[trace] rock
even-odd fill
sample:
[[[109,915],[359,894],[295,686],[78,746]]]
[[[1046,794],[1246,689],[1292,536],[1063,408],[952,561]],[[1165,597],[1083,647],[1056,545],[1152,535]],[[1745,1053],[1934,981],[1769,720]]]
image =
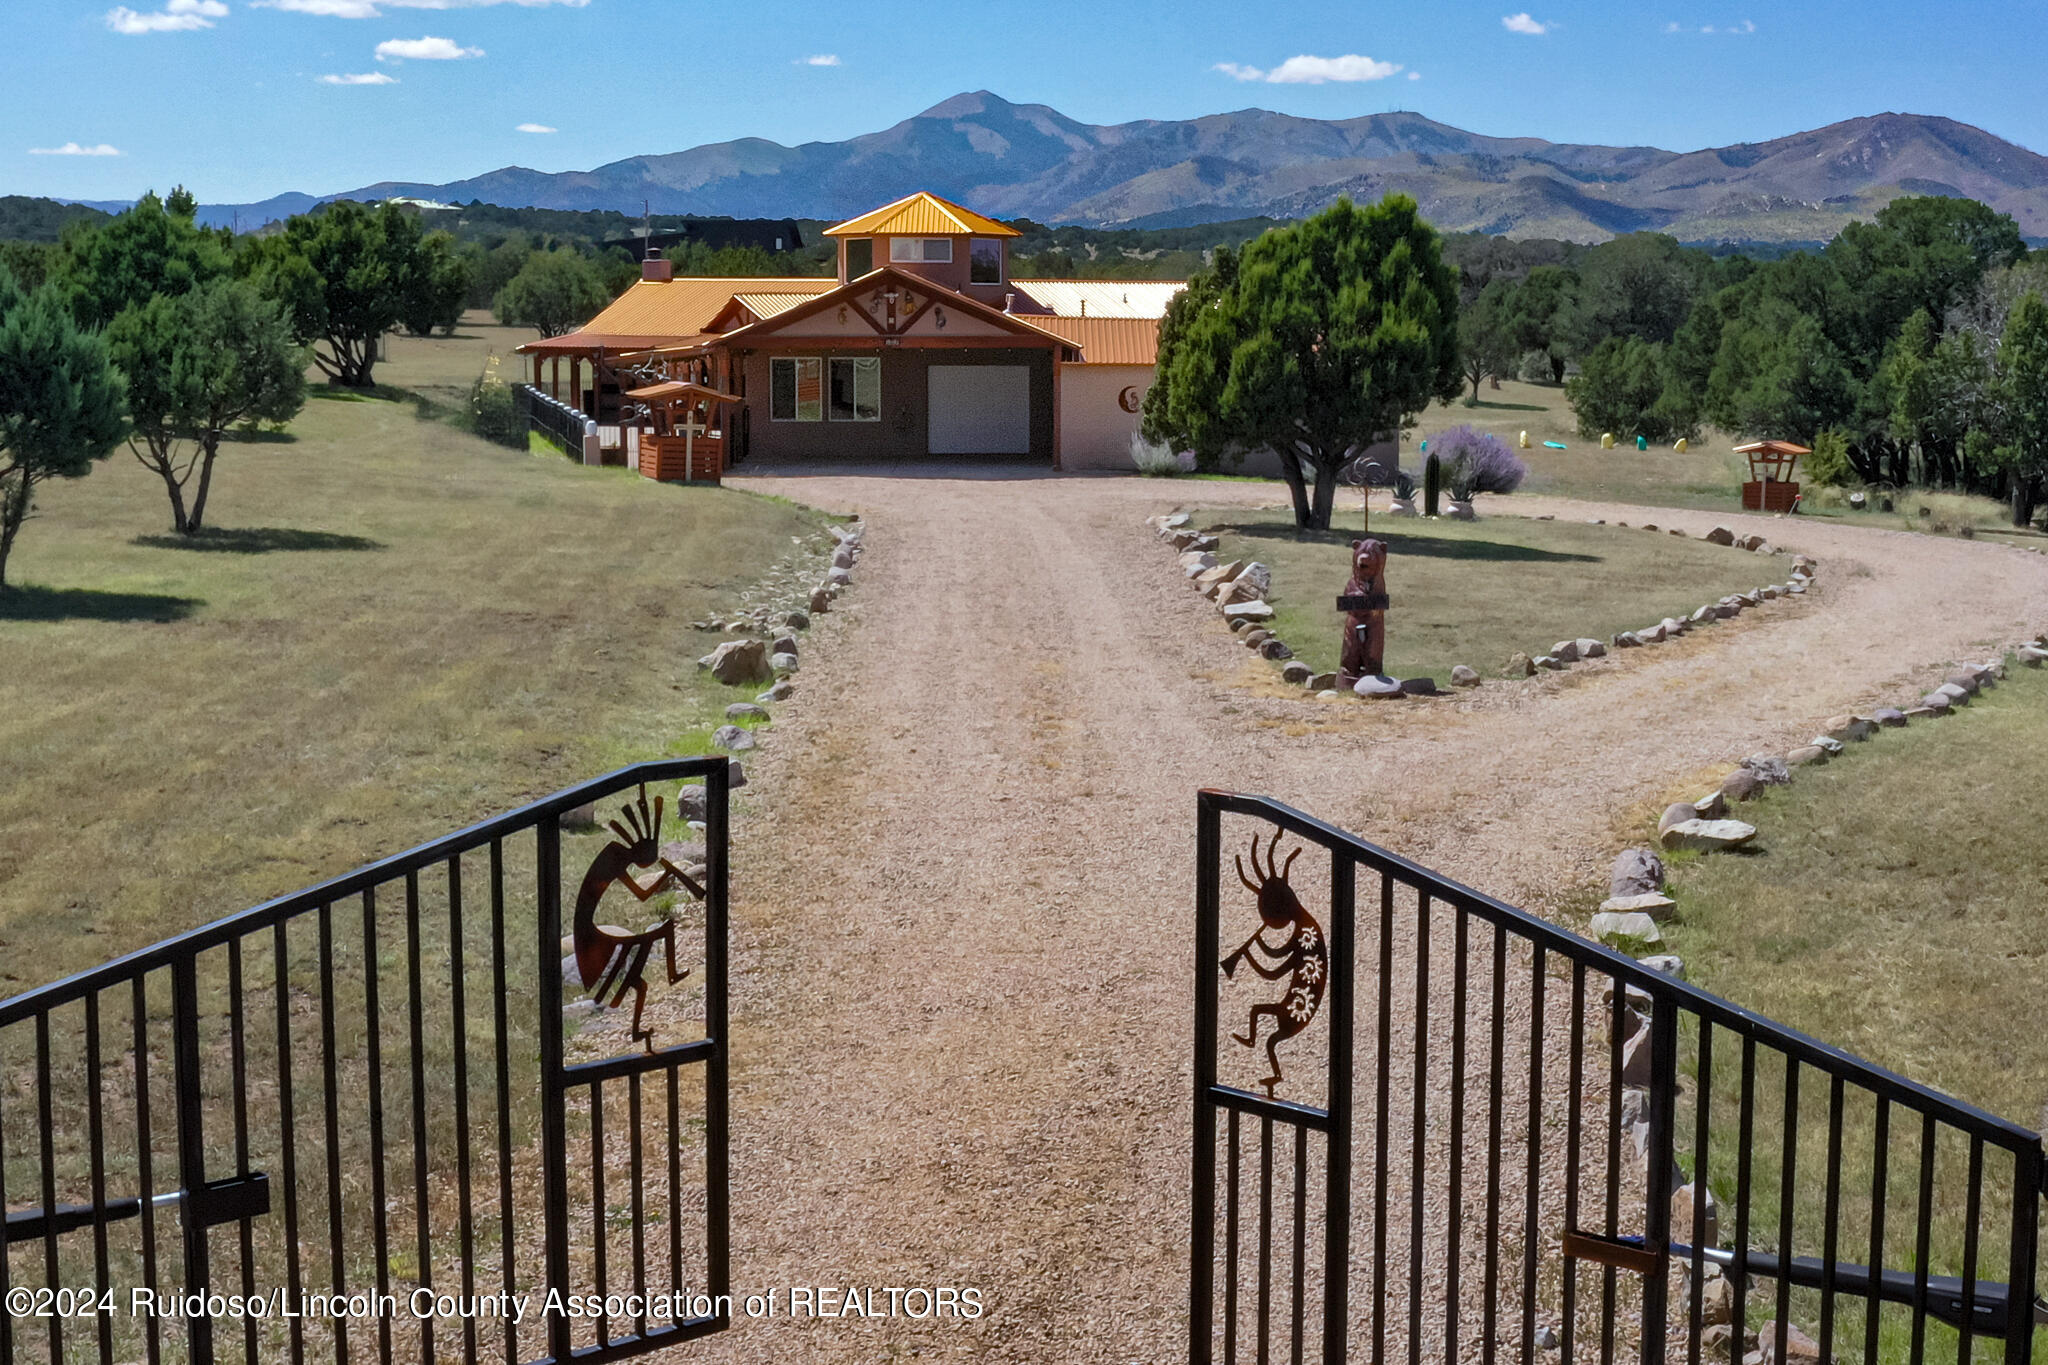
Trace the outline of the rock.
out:
[[[1699,818],[1708,819],[1717,819],[1725,815],[1728,808],[1728,800],[1718,788],[1704,796],[1697,798],[1691,803],[1698,812]]]
[[[1233,581],[1247,583],[1254,588],[1256,596],[1263,597],[1270,592],[1272,581],[1271,569],[1262,563],[1254,561],[1246,564]]]
[[[1795,579],[1786,588],[1789,595],[1804,595],[1807,591],[1807,585],[1803,580]]]
[[[1873,712],[1871,718],[1884,728],[1900,728],[1909,724],[1904,712],[1892,707],[1880,707]]]
[[[1319,701],[1339,699],[1343,694],[1333,687],[1316,690],[1316,697]]]
[[[1648,943],[1661,942],[1661,934],[1654,920],[1647,914],[1636,912],[1621,914],[1609,912],[1600,912],[1593,915],[1589,924],[1589,935],[1602,942],[1621,941],[1634,941]]]
[[[1186,512],[1178,512],[1162,516],[1159,520],[1159,525],[1169,531],[1187,526],[1191,520],[1191,514]]]
[[[785,673],[797,671],[800,665],[798,656],[792,653],[782,653],[778,652],[771,655],[769,660],[771,667],[779,673]]]
[[[1183,528],[1173,531],[1169,538],[1174,548],[1183,551],[1189,548],[1199,538],[1195,532]]]
[[[1725,526],[1716,526],[1701,538],[1710,543],[1723,546],[1731,546],[1735,539],[1734,532]]]
[[[1874,721],[1860,716],[1846,715],[1831,718],[1825,725],[1825,732],[1829,737],[1845,743],[1866,741],[1877,732],[1878,727]]]
[[[2024,665],[2029,667],[2040,668],[2044,661],[2048,661],[2048,650],[2030,644],[2020,647],[2016,653],[2017,660]]]
[[[661,856],[678,867],[685,869],[704,863],[707,857],[707,847],[702,843],[672,841],[662,845],[660,851]]]
[[[797,639],[790,635],[783,635],[773,641],[770,647],[772,654],[785,654],[795,655],[799,652]]]
[[[733,752],[742,752],[756,748],[756,741],[750,731],[737,725],[727,725],[716,728],[711,737],[711,742],[715,747]]]
[[[575,829],[586,829],[596,826],[596,804],[592,801],[572,808],[562,814],[560,823],[565,827]]]
[[[1669,638],[1682,635],[1689,629],[1688,622],[1677,618],[1667,617],[1660,623]]]
[[[1553,655],[1539,655],[1535,661],[1536,668],[1553,671],[1561,671],[1567,667],[1567,662]]]
[[[1221,585],[1215,599],[1220,604],[1226,607],[1234,603],[1262,600],[1265,594],[1264,588],[1241,574],[1237,578]]]
[[[1592,659],[1604,657],[1607,652],[1605,644],[1596,639],[1585,636],[1574,641],[1581,659]]]
[[[1844,742],[1829,735],[1815,736],[1810,742],[1812,747],[1819,748],[1830,757],[1840,755],[1846,748]]]
[[[1689,618],[1692,623],[1699,624],[1718,619],[1719,613],[1716,607],[1708,605],[1703,605],[1695,610]]]
[[[1794,747],[1786,755],[1787,764],[1794,767],[1825,762],[1829,756],[1827,750],[1814,744]]]
[[[1242,644],[1249,649],[1256,650],[1272,637],[1269,631],[1254,627],[1243,631],[1239,637]]]
[[[748,781],[740,760],[734,758],[729,760],[728,769],[728,790],[738,790],[748,785]]]
[[[1695,804],[1681,802],[1668,805],[1660,818],[1658,828],[1660,836],[1678,825],[1700,820],[1701,816]]]
[[[1503,678],[1526,678],[1534,675],[1536,668],[1533,658],[1525,653],[1518,652],[1511,655],[1501,670]]]
[[[1577,662],[1581,657],[1578,640],[1566,640],[1555,643],[1548,656],[1562,663]]]
[[[850,571],[854,563],[854,556],[850,548],[843,546],[832,555],[831,567]]]
[[[1314,675],[1310,665],[1298,659],[1294,659],[1287,662],[1282,670],[1283,681],[1295,684],[1310,685]]]
[[[1655,523],[1644,523],[1641,528],[1648,532],[1656,532],[1660,529]]]
[[[1635,632],[1629,631],[1622,631],[1611,637],[1611,643],[1616,649],[1633,648],[1640,647],[1643,642]]]
[[[1719,1246],[1718,1204],[1711,1190],[1689,1183],[1676,1189],[1671,1197],[1670,1236],[1672,1241],[1705,1247]],[[1696,1204],[1704,1194],[1704,1215],[1699,1221],[1702,1235],[1696,1239],[1693,1235]],[[1709,1321],[1726,1321],[1726,1317]]]
[[[1951,685],[1959,688],[1972,697],[1982,689],[1982,681],[1973,668],[1959,668],[1950,672],[1945,679],[1945,685]]]
[[[1923,705],[1905,708],[1904,714],[1911,720],[1932,718],[1941,713],[1931,707]]]
[[[1269,638],[1260,645],[1259,652],[1267,660],[1281,661],[1293,658],[1293,652],[1289,646],[1277,638]]]
[[[833,585],[845,586],[850,585],[852,581],[850,571],[844,568],[835,567],[827,571],[825,582],[828,586]]]
[[[1360,697],[1379,698],[1399,696],[1402,692],[1402,685],[1398,681],[1383,675],[1361,677],[1351,690]]]
[[[726,709],[725,715],[728,720],[736,720],[752,719],[766,721],[770,719],[770,714],[763,706],[752,703],[737,702],[729,705]]]
[[[1615,896],[1603,901],[1599,908],[1601,912],[1618,913],[1643,913],[1659,923],[1669,921],[1676,908],[1676,901],[1658,892],[1651,892],[1625,896]]]
[[[1424,676],[1400,680],[1399,689],[1403,695],[1414,696],[1434,696],[1440,694],[1433,677]]]
[[[1660,843],[1665,850],[1693,849],[1705,852],[1737,848],[1750,843],[1757,835],[1756,827],[1742,822],[1728,819],[1712,820],[1696,819],[1682,822],[1660,832]]]
[[[808,605],[810,614],[815,615],[822,614],[829,610],[830,596],[826,589],[820,588],[813,591],[810,596]]]
[[[1557,1329],[1548,1324],[1539,1324],[1532,1335],[1532,1342],[1537,1349],[1547,1351],[1559,1349],[1560,1339]]]
[[[1222,609],[1226,620],[1261,621],[1270,620],[1275,613],[1273,608],[1263,600],[1233,602]]]
[[[739,685],[768,682],[773,675],[765,643],[755,640],[726,641],[714,649],[702,662],[719,682],[729,685]]]
[[[1959,705],[1968,701],[1973,694],[1960,685],[1953,682],[1946,682],[1935,690],[1938,694],[1948,697],[1952,705]]]
[[[1212,535],[1197,533],[1185,548],[1186,552],[1207,553],[1212,552],[1218,548],[1220,544],[1219,539]]]
[[[1946,714],[1953,704],[1953,698],[1943,691],[1933,691],[1922,697],[1922,708],[1933,714]]]
[[[1196,578],[1205,572],[1217,566],[1214,554],[1206,552],[1186,553],[1180,556],[1180,563],[1185,575],[1189,578]]]
[[[1316,674],[1307,681],[1307,686],[1318,691],[1333,689],[1337,686],[1338,677],[1335,672],[1326,672]]]
[[[692,783],[680,787],[676,793],[674,805],[677,818],[686,821],[704,821],[707,817],[707,797],[705,789],[701,784]]]
[[[1763,784],[1756,774],[1745,768],[1738,768],[1725,777],[1720,788],[1721,793],[1730,801],[1743,802],[1754,798],[1761,791]]]
[[[1768,543],[1761,534],[1751,534],[1739,538],[1736,543],[1745,551],[1756,552]]]
[[[1733,1317],[1734,1296],[1732,1283],[1724,1276],[1716,1275],[1704,1279],[1700,1287],[1700,1319],[1702,1327],[1709,1331],[1718,1329],[1729,1332]],[[1683,1240],[1691,1245],[1692,1188],[1688,1185],[1677,1192],[1685,1196],[1687,1236]],[[1718,1236],[1718,1216],[1709,1194],[1709,1213],[1704,1221],[1710,1237]],[[1674,1195],[1673,1225],[1677,1224],[1677,1195]],[[1684,1302],[1690,1303],[1690,1294],[1688,1289]],[[1673,1240],[1681,1240],[1675,1230]],[[1704,1245],[1715,1245],[1710,1239]]]
[[[1743,760],[1742,767],[1753,773],[1763,786],[1788,785],[1791,779],[1786,763],[1778,756],[1760,752]]]
[[[1753,590],[1748,592],[1737,594],[1737,601],[1746,608],[1760,605],[1763,600],[1758,592]]]
[[[1766,585],[1756,590],[1758,597],[1764,600],[1774,600],[1783,594],[1783,589],[1781,585]]]
[[[1610,871],[1610,896],[1622,897],[1660,892],[1665,885],[1665,870],[1661,859],[1654,850],[1642,848],[1625,850],[1615,859]]]
[[[1732,619],[1740,614],[1742,608],[1739,602],[1731,601],[1718,604],[1711,609],[1719,619]]]
[[[1229,619],[1226,623],[1233,632],[1240,634],[1253,625],[1250,621],[1242,619]]]
[[[807,615],[800,611],[792,611],[785,614],[782,619],[784,626],[791,630],[803,630],[808,629],[810,623]]]
[[[1757,1330],[1759,1365],[1823,1365],[1818,1344],[1798,1328],[1788,1323],[1784,1325],[1784,1349],[1782,1360],[1778,1354],[1779,1324],[1774,1320],[1761,1324]]]
[[[1480,684],[1481,678],[1477,671],[1463,664],[1453,665],[1450,674],[1450,681],[1454,686],[1465,687],[1472,687]]]
[[[1687,976],[1682,959],[1673,953],[1643,957],[1639,964],[1648,969],[1681,981],[1686,980]]]
[[[1661,643],[1669,637],[1669,632],[1664,624],[1660,624],[1644,629],[1639,629],[1631,633],[1639,643],[1647,645]]]
[[[1244,567],[1244,561],[1234,561],[1226,565],[1217,565],[1204,571],[1196,576],[1197,585],[1210,586],[1229,582],[1235,579]]]

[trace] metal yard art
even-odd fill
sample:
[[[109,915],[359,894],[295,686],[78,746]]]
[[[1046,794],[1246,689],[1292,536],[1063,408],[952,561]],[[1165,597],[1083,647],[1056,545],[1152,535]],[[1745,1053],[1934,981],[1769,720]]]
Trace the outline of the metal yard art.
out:
[[[1219,965],[1226,976],[1233,976],[1239,963],[1247,963],[1264,980],[1288,979],[1283,999],[1251,1008],[1244,1034],[1233,1034],[1234,1040],[1247,1047],[1255,1047],[1261,1018],[1272,1017],[1275,1025],[1266,1042],[1271,1073],[1260,1082],[1270,1098],[1284,1078],[1277,1051],[1280,1044],[1307,1029],[1320,1008],[1328,980],[1328,951],[1319,922],[1311,915],[1291,889],[1286,877],[1303,849],[1294,847],[1284,865],[1274,866],[1280,832],[1276,829],[1266,851],[1266,867],[1260,868],[1257,838],[1251,842],[1252,865],[1260,880],[1248,878],[1241,856],[1234,859],[1240,881],[1256,896],[1261,926]],[[1277,946],[1265,939],[1268,931],[1287,934]]]
[[[706,889],[660,853],[659,832],[663,816],[663,797],[655,797],[651,812],[644,784],[636,801],[620,807],[625,824],[615,819],[608,825],[616,837],[596,854],[580,887],[574,911],[572,944],[580,978],[593,1000],[607,1008],[618,1008],[629,991],[636,997],[630,1035],[653,1053],[652,1033],[641,1026],[647,995],[645,969],[655,945],[663,946],[669,984],[679,983],[689,972],[678,965],[676,951],[676,920],[671,916],[638,935],[596,922],[595,913],[608,889],[618,884],[643,904],[673,886],[679,886],[701,901]],[[643,886],[633,875],[634,870],[658,867],[663,871]]]

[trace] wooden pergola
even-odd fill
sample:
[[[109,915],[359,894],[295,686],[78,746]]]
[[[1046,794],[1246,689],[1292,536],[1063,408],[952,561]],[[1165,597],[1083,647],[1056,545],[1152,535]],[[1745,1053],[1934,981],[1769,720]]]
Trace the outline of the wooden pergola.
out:
[[[1790,512],[1798,500],[1800,485],[1792,480],[1798,456],[1810,454],[1810,449],[1788,441],[1767,439],[1734,447],[1737,453],[1747,456],[1752,478],[1742,486],[1742,504],[1745,510]]]
[[[717,482],[723,477],[725,424],[723,409],[741,401],[740,397],[693,381],[667,380],[623,393],[623,397],[643,406],[650,417],[639,433],[638,468],[643,476],[663,481]]]

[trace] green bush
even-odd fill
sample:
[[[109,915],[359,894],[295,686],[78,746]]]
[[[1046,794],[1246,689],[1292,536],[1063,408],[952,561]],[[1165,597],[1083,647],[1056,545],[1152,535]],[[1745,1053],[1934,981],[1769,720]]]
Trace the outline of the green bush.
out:
[[[1817,434],[1813,441],[1810,454],[1805,457],[1805,474],[1808,481],[1824,487],[1841,487],[1854,480],[1854,472],[1848,456],[1848,441],[1843,433],[1833,430],[1826,430]]]
[[[477,379],[470,392],[469,409],[472,427],[476,434],[495,443],[518,449],[526,449],[526,424],[518,412],[512,389],[494,374],[487,371]]]

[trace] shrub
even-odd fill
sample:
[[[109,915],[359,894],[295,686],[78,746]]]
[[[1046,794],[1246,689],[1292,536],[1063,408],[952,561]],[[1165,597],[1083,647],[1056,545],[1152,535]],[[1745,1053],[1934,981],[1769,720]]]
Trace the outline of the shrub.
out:
[[[1168,444],[1146,441],[1142,435],[1133,433],[1130,443],[1130,452],[1133,465],[1141,475],[1149,477],[1172,477],[1194,471],[1195,461],[1192,452],[1175,453]]]
[[[1810,454],[1804,457],[1806,480],[1823,487],[1841,487],[1853,481],[1854,472],[1849,459],[1847,438],[1842,432],[1825,429],[1814,437]]]
[[[511,387],[488,369],[473,385],[468,402],[472,428],[477,435],[492,442],[518,449],[527,448],[526,424],[519,413]]]
[[[1527,474],[1527,467],[1501,438],[1462,424],[1441,433],[1431,439],[1431,455],[1443,459],[1447,484],[1453,498],[1466,502],[1480,493],[1508,494],[1518,489]]]

